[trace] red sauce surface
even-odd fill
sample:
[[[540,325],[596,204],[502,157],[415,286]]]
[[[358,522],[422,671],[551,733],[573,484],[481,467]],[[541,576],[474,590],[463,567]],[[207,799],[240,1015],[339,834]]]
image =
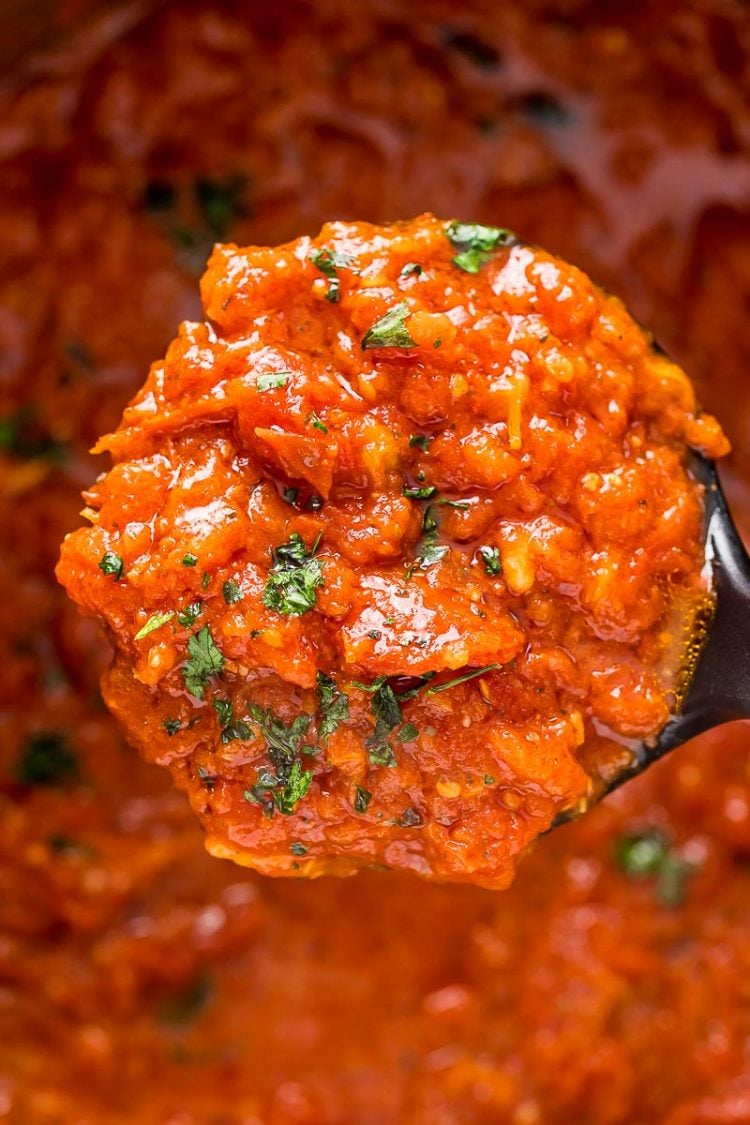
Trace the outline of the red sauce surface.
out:
[[[220,13],[205,3],[101,9],[58,49],[23,60],[3,92],[0,193],[3,464],[1,477],[2,575],[0,797],[0,1111],[12,1122],[471,1122],[717,1125],[750,1119],[749,1003],[748,998],[750,803],[746,726],[727,728],[682,749],[583,819],[540,841],[508,892],[436,886],[393,873],[311,882],[262,879],[206,855],[192,812],[164,775],[124,748],[96,690],[109,654],[93,623],[81,620],[53,579],[56,554],[95,470],[85,451],[116,422],[182,318],[199,318],[195,283],[212,240],[231,238],[240,245],[283,243],[338,217],[383,221],[423,211],[505,225],[581,266],[621,296],[695,380],[701,401],[719,416],[736,450],[726,478],[739,519],[747,527],[748,335],[747,13],[743,7],[708,0],[670,9],[551,4],[495,9],[423,1],[415,5],[228,6]],[[663,858],[641,873],[622,857],[644,833]]]
[[[169,766],[208,830],[208,851],[273,874],[351,873],[367,863],[504,888],[519,852],[561,812],[577,810],[628,755],[616,739],[653,737],[669,717],[669,696],[697,608],[706,598],[700,486],[689,478],[687,442],[716,457],[727,445],[713,418],[698,415],[685,373],[657,353],[617,299],[599,292],[580,271],[495,229],[422,218],[393,227],[337,223],[280,248],[217,247],[202,285],[207,320],[187,323],[128,408],[118,431],[98,444],[114,456],[116,466],[85,495],[91,526],[66,539],[58,574],[77,602],[106,623],[118,654],[103,696],[146,758]]]

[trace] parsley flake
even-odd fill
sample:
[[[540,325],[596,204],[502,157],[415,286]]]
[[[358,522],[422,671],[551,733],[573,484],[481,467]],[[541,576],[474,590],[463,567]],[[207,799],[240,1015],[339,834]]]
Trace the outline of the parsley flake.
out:
[[[169,737],[173,736],[181,729],[182,725],[178,718],[171,717],[164,720],[162,724],[163,728]]]
[[[224,745],[234,740],[248,741],[253,735],[252,727],[244,720],[234,720],[233,715],[233,709],[230,701],[222,698],[216,698],[211,702],[217,714],[221,730],[221,740]]]
[[[427,451],[429,444],[432,439],[427,435],[421,434],[414,434],[410,436],[408,443],[409,447],[415,447],[419,448],[423,451]]]
[[[437,494],[438,490],[436,486],[410,487],[405,486],[402,490],[402,495],[407,498],[423,500],[432,498]]]
[[[426,695],[433,695],[472,680],[485,674],[490,671],[499,669],[502,665],[494,663],[477,669],[448,681],[433,686],[427,689]]]
[[[400,280],[408,278],[410,276],[418,276],[422,274],[423,268],[418,262],[408,262],[401,269],[398,276]]]
[[[133,639],[137,641],[144,638],[161,627],[175,616],[175,610],[169,610],[162,612],[158,612],[152,615],[148,620],[135,635]]]
[[[195,622],[202,612],[202,603],[199,599],[188,605],[177,613],[177,620],[178,624],[184,627],[191,627]]]
[[[323,582],[323,566],[321,561],[315,557],[320,541],[320,535],[309,551],[298,533],[294,531],[287,542],[272,549],[272,566],[261,598],[265,606],[285,616],[300,616],[315,606],[317,598],[316,590]]]
[[[243,600],[244,595],[237,581],[231,579],[224,581],[222,589],[224,600],[227,605],[231,605]]]
[[[333,678],[319,670],[317,674],[317,688],[319,700],[320,718],[318,725],[318,733],[321,740],[326,741],[334,732],[349,716],[349,709],[348,698],[343,692],[339,691]]]
[[[183,676],[186,688],[196,698],[203,699],[205,686],[212,676],[222,672],[224,665],[224,657],[220,650],[215,644],[210,628],[207,624],[196,634],[190,637],[187,645],[189,657],[183,668]]]
[[[259,393],[264,393],[270,390],[279,389],[285,387],[293,372],[286,370],[276,372],[268,372],[258,375],[256,379],[256,386]]]
[[[409,313],[409,308],[406,301],[402,301],[391,309],[382,317],[372,325],[360,343],[363,350],[384,347],[402,347],[409,348],[417,346],[404,323]]]
[[[314,771],[303,769],[300,760],[300,754],[314,752],[313,748],[301,746],[301,741],[311,724],[311,715],[298,714],[289,726],[270,709],[252,703],[249,707],[250,716],[258,725],[266,744],[273,770],[259,770],[257,783],[243,794],[245,799],[261,806],[266,816],[272,817],[275,809],[285,815],[291,815],[309,790]]]
[[[466,273],[478,274],[483,266],[490,260],[493,251],[503,246],[509,245],[517,241],[515,235],[507,229],[475,224],[467,224],[454,221],[449,224],[446,233],[451,244],[458,252],[452,262]]]
[[[337,270],[351,266],[352,259],[347,255],[332,250],[326,247],[313,249],[309,255],[309,259],[313,264],[329,281],[328,289],[325,295],[327,300],[332,303],[338,302],[340,298],[340,281]]]
[[[122,557],[111,551],[106,551],[97,565],[104,575],[111,576],[115,582],[119,581],[124,575],[124,563]]]
[[[366,813],[373,796],[370,791],[360,786],[356,786],[354,804],[354,808],[357,813],[362,814]]]
[[[312,411],[307,418],[307,422],[311,424],[312,427],[324,434],[328,434],[328,428],[319,417],[315,411]]]
[[[304,856],[308,854],[308,850],[306,846],[300,842],[296,841],[290,842],[290,853],[296,856]]]
[[[631,879],[641,880],[654,877],[657,896],[662,905],[673,908],[680,906],[684,900],[689,876],[694,872],[694,865],[681,857],[661,832],[654,830],[622,837],[617,843],[615,849],[615,859],[618,865]]]
[[[181,561],[181,565],[188,567],[195,567],[198,562],[197,556],[189,552],[183,556]]]
[[[62,786],[77,779],[79,775],[79,767],[77,759],[69,745],[65,734],[59,731],[41,731],[29,735],[24,742],[15,770],[16,779],[23,785],[49,787]]]
[[[499,548],[485,545],[480,547],[478,552],[483,562],[486,573],[491,576],[497,576],[501,574],[502,570],[502,563]]]

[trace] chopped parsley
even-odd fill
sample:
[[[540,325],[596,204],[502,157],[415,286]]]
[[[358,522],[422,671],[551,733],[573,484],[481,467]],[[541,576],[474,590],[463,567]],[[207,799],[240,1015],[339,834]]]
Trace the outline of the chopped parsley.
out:
[[[356,786],[354,804],[354,808],[357,813],[362,814],[366,813],[373,796],[370,791],[360,786]]]
[[[224,581],[222,589],[224,600],[227,605],[231,605],[243,600],[244,595],[237,581],[231,579]]]
[[[493,775],[485,774],[483,780],[484,785],[488,787],[494,786],[496,783],[496,779]]]
[[[296,841],[290,842],[290,852],[294,855],[300,857],[308,854],[308,850],[306,846],[300,842]]]
[[[384,766],[390,768],[396,765],[396,760],[389,740],[392,733],[403,721],[399,699],[385,676],[377,677],[370,685],[357,682],[356,686],[372,694],[371,706],[375,722],[374,730],[365,742],[370,762],[374,765]]]
[[[309,790],[314,771],[302,768],[300,754],[313,754],[316,748],[300,745],[310,726],[312,716],[300,713],[288,726],[272,710],[251,703],[249,707],[250,716],[259,726],[266,745],[273,770],[263,769],[258,771],[258,780],[254,786],[244,792],[245,799],[261,806],[266,816],[272,817],[275,809],[285,815],[291,815]]]
[[[327,300],[332,303],[338,302],[340,298],[340,281],[337,270],[351,265],[352,259],[347,255],[339,253],[328,248],[313,249],[308,256],[313,265],[330,281],[325,295]]]
[[[106,551],[97,565],[104,575],[112,576],[115,582],[119,581],[124,575],[124,563],[121,557],[117,554],[111,551]]]
[[[412,275],[417,276],[421,275],[423,271],[422,266],[416,262],[407,262],[402,268],[399,273],[399,279],[405,279]]]
[[[495,48],[470,32],[449,28],[444,34],[444,44],[459,53],[479,68],[484,69],[494,69],[501,64],[501,56]]]
[[[272,565],[262,597],[265,606],[285,616],[300,616],[315,606],[317,598],[316,590],[323,582],[323,563],[315,556],[322,536],[317,537],[309,551],[298,533],[294,531],[287,542],[272,549]]]
[[[295,505],[299,495],[299,489],[294,487],[285,487],[282,493],[282,497],[285,502],[291,505]]]
[[[23,785],[50,787],[64,785],[77,779],[79,775],[79,767],[77,759],[69,745],[65,734],[59,731],[41,731],[29,735],[24,742],[15,770],[16,779]]]
[[[501,574],[502,570],[502,563],[499,548],[485,545],[480,547],[478,552],[483,562],[486,573],[491,576],[497,576]]]
[[[416,549],[416,558],[420,567],[424,569],[440,561],[448,551],[448,546],[439,543],[439,524],[436,514],[436,505],[429,505],[425,510],[422,525],[422,535]]]
[[[320,717],[318,724],[318,733],[321,740],[326,741],[334,732],[349,716],[348,698],[343,692],[339,691],[333,678],[319,670],[317,674],[317,688],[319,701]]]
[[[217,714],[221,730],[221,740],[224,745],[234,740],[244,741],[253,737],[253,730],[246,720],[235,720],[233,716],[233,709],[230,701],[222,698],[216,698],[211,702]]]
[[[175,735],[182,727],[181,721],[177,718],[172,717],[164,720],[162,725],[168,736],[171,737]]]
[[[291,371],[285,370],[276,372],[268,372],[258,375],[256,379],[256,387],[260,394],[270,390],[279,389],[285,386],[291,376]]]
[[[207,589],[209,585],[211,580],[211,576],[208,572],[204,572],[202,577],[201,584],[203,590]]]
[[[247,213],[244,197],[247,186],[246,178],[240,174],[234,174],[223,179],[215,180],[204,178],[197,179],[194,186],[194,194],[203,222],[215,239],[221,241],[226,239],[236,218]]]
[[[324,434],[328,434],[328,428],[319,417],[315,411],[313,411],[308,415],[307,420],[312,426],[314,428]]]
[[[684,900],[689,876],[694,872],[694,866],[680,856],[663,834],[656,829],[623,837],[615,844],[615,860],[623,872],[632,879],[639,880],[654,878],[657,896],[662,905],[674,908],[680,906]]]
[[[472,680],[490,671],[499,669],[501,665],[497,663],[493,663],[483,667],[479,668],[446,682],[435,685],[427,689],[426,695],[433,695]]]
[[[134,640],[137,641],[144,638],[161,627],[175,616],[175,610],[170,610],[153,614],[134,636]]]
[[[493,251],[516,241],[515,235],[507,229],[474,224],[455,222],[450,223],[447,229],[447,236],[452,245],[458,252],[452,262],[466,273],[477,274],[490,259]]]
[[[183,557],[181,561],[181,565],[188,567],[195,567],[198,562],[198,557],[188,551]]]
[[[415,741],[418,737],[419,733],[418,729],[415,724],[407,721],[398,733],[397,736],[398,741],[403,743]]]
[[[158,1012],[158,1017],[161,1023],[175,1027],[180,1027],[191,1022],[202,1013],[210,1001],[214,991],[214,986],[211,978],[205,970],[200,970],[187,984],[161,1003]]]
[[[203,767],[198,767],[197,774],[203,784],[205,789],[209,792],[214,792],[216,781],[216,777],[210,773]]]
[[[411,487],[405,486],[402,490],[402,495],[407,498],[423,500],[432,498],[437,494],[438,490],[435,486]]]
[[[195,622],[202,612],[202,601],[196,600],[177,613],[177,620],[178,624],[184,627],[191,627]]]
[[[363,350],[384,347],[403,347],[408,348],[416,346],[415,342],[408,331],[405,322],[406,318],[409,314],[409,308],[406,301],[402,301],[391,309],[380,319],[372,325],[362,340],[361,345]]]
[[[224,657],[220,650],[215,644],[210,628],[207,624],[196,634],[189,638],[187,647],[189,656],[187,661],[183,668],[183,676],[186,688],[196,698],[203,699],[205,687],[211,677],[220,673],[224,666]]]
[[[423,451],[427,451],[429,444],[432,439],[427,435],[421,434],[412,434],[409,439],[409,447],[415,447],[419,448]]]

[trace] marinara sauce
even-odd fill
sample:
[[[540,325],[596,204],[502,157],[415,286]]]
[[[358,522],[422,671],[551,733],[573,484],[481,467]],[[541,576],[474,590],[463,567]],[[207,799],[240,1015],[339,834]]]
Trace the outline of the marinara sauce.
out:
[[[688,444],[715,458],[727,445],[714,419],[699,414],[685,373],[658,353],[617,299],[600,293],[579,270],[520,243],[506,229],[424,217],[392,227],[332,222],[316,237],[273,248],[216,247],[201,287],[207,320],[186,323],[112,434],[98,445],[114,455],[116,467],[85,494],[91,529],[72,534],[64,544],[59,576],[76,600],[107,623],[118,657],[104,684],[104,698],[148,759],[169,765],[207,829],[209,851],[273,874],[349,873],[370,863],[501,888],[510,882],[515,856],[560,813],[583,807],[607,775],[628,762],[627,739],[654,737],[669,716],[669,700],[697,608],[706,600],[701,486],[689,476]]]
[[[77,520],[81,491],[110,464],[86,451],[111,430],[183,320],[202,320],[197,283],[214,242],[278,246],[338,219],[383,223],[424,212],[513,229],[524,242],[545,246],[618,294],[689,374],[705,407],[718,415],[735,449],[724,476],[739,523],[748,528],[748,292],[750,257],[746,8],[738,4],[701,0],[685,5],[598,5],[567,0],[513,4],[376,3],[76,3],[55,9],[49,47],[32,49],[3,76],[0,136],[0,336],[0,519],[2,526],[0,629],[0,1115],[20,1123],[433,1123],[719,1125],[750,1120],[750,1000],[748,996],[750,803],[746,726],[738,723],[681,749],[580,820],[539,840],[507,892],[437,884],[395,872],[313,880],[266,879],[207,855],[195,816],[168,776],[125,746],[97,690],[112,653],[93,621],[82,618],[52,577],[60,542]],[[1,48],[19,43],[29,5],[9,5],[16,19]]]

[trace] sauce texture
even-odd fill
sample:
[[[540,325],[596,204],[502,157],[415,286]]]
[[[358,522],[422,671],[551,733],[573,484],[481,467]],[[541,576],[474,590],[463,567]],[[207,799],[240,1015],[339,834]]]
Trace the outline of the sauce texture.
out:
[[[0,723],[0,1116],[16,1125],[572,1125],[732,1125],[750,1120],[750,782],[747,723],[714,732],[677,751],[578,821],[541,838],[506,892],[429,883],[410,874],[368,872],[347,880],[269,880],[207,855],[196,817],[167,774],[126,747],[97,689],[112,652],[93,621],[83,619],[53,577],[61,540],[77,521],[81,492],[109,464],[86,451],[117,423],[181,320],[201,320],[196,286],[213,242],[282,245],[340,217],[381,223],[424,212],[510,226],[527,243],[544,245],[616,293],[690,375],[702,403],[719,417],[734,449],[723,476],[742,529],[750,531],[750,317],[750,86],[747,6],[720,0],[671,5],[595,4],[580,0],[538,0],[512,5],[438,0],[300,3],[84,3],[55,5],[48,39],[5,73],[0,92],[0,528]],[[0,5],[0,51],[17,43],[33,4]]]
[[[582,807],[609,773],[627,762],[626,739],[654,737],[669,716],[668,700],[697,608],[705,601],[701,487],[688,475],[688,444],[715,458],[727,445],[714,419],[698,413],[687,376],[657,352],[617,299],[601,292],[578,270],[496,228],[423,217],[391,227],[330,222],[318,236],[271,248],[216,247],[201,286],[206,321],[186,322],[113,433],[96,447],[113,455],[116,467],[85,494],[91,527],[67,537],[58,574],[76,601],[107,624],[118,658],[104,681],[104,699],[147,759],[168,765],[207,829],[209,851],[273,874],[350,873],[369,863],[500,888],[509,884],[516,855],[560,813]]]

